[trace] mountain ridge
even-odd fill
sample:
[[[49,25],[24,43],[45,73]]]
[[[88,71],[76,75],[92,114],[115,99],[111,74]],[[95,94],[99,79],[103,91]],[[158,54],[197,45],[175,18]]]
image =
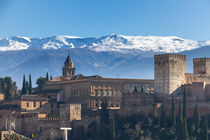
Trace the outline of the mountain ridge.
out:
[[[191,50],[205,46],[210,45],[210,41],[195,41],[174,36],[129,36],[114,34],[110,34],[110,35],[99,37],[98,38],[94,37],[88,37],[86,38],[82,37],[70,36],[66,36],[58,35],[60,36],[43,37],[39,37],[35,38],[27,37],[15,36],[8,38],[0,38],[0,51],[11,51],[31,49],[37,48],[42,49],[49,49],[72,48],[86,48],[95,51],[99,52],[104,51],[114,51],[124,53],[144,51],[165,52],[169,53],[173,53],[182,51]]]

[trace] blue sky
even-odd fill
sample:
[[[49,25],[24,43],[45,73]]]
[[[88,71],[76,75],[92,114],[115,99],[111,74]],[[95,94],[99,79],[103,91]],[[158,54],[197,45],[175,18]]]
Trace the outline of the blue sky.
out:
[[[126,35],[154,35],[165,36],[172,35],[195,40],[210,40],[210,0],[0,0],[0,37],[20,36],[39,37],[43,37],[57,35],[69,35],[85,37],[98,37],[109,34],[114,33]]]

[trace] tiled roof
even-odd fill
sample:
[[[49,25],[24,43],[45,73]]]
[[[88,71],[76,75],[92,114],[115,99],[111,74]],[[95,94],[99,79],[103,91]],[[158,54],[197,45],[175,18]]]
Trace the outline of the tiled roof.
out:
[[[23,95],[21,98],[21,100],[26,101],[46,101],[49,99],[47,98],[36,95]]]
[[[53,89],[51,90],[41,90],[33,92],[33,94],[52,94],[50,93],[54,94],[52,93],[58,93],[62,91],[62,89]]]

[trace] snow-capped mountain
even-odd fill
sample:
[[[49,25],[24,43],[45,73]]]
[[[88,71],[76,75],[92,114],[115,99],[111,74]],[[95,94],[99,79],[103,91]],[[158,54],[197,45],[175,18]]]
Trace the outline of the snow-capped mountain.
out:
[[[35,82],[38,77],[43,76],[48,72],[54,77],[61,75],[61,69],[68,53],[67,48],[70,48],[70,54],[75,65],[77,74],[81,73],[85,75],[100,75],[104,77],[136,78],[146,78],[153,79],[154,62],[153,59],[154,54],[161,53],[177,52],[188,55],[187,56],[188,73],[192,71],[192,59],[195,57],[210,57],[209,53],[210,51],[210,41],[204,41],[202,42],[184,39],[173,36],[164,37],[152,36],[128,36],[112,34],[110,35],[98,38],[87,38],[68,36],[57,36],[42,38],[19,37],[3,38],[0,39],[0,77],[11,76],[17,83],[18,87],[21,87],[22,78],[25,73],[26,77],[30,73],[32,74],[33,86],[35,86]]]
[[[87,48],[91,50],[99,52],[104,51],[112,51],[125,53],[133,51],[146,51],[161,52],[165,52],[169,53],[182,51],[191,50],[205,46],[210,45],[210,41],[195,41],[181,38],[174,36],[158,37],[160,36],[128,36],[112,34],[111,35],[105,36],[98,38],[86,38],[70,36],[57,36],[42,38],[19,37],[4,38],[0,38],[0,51],[6,51],[23,50],[36,48],[43,49],[48,49],[71,48]]]

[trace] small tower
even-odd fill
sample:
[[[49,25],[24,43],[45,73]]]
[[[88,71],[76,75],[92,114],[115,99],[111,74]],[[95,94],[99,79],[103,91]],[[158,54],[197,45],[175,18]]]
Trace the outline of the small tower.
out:
[[[68,79],[70,80],[71,78],[75,76],[75,70],[73,62],[70,57],[69,52],[68,55],[64,63],[64,65],[62,69],[62,75]]]

